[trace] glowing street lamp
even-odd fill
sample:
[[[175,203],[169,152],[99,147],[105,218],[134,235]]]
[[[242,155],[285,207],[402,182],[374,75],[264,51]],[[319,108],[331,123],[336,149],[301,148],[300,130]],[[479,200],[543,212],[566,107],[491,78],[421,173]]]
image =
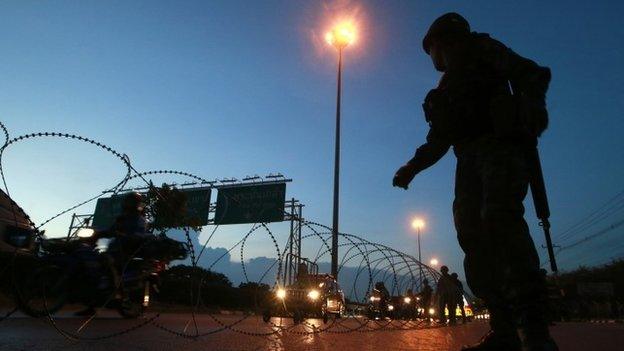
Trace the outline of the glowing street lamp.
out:
[[[340,124],[341,102],[341,86],[342,64],[342,51],[349,45],[354,43],[356,35],[355,26],[350,22],[342,22],[337,25],[330,31],[326,33],[325,38],[328,44],[334,46],[338,51],[337,97],[336,116],[335,158],[334,179],[333,208],[332,235],[332,249],[331,254],[332,258],[331,267],[332,274],[337,280],[338,266],[338,254],[339,198],[339,175],[340,153]]]
[[[435,267],[436,266],[440,263],[439,262],[437,258],[432,258],[430,261],[430,265]]]
[[[351,44],[355,42],[355,27],[352,22],[342,22],[337,25],[330,31],[326,33],[325,38],[328,44],[335,46],[336,48],[340,50]]]

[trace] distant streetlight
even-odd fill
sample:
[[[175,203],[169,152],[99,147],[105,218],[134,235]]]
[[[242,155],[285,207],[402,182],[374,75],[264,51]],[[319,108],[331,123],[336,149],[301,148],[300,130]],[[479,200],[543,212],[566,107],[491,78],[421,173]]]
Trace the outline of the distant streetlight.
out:
[[[412,228],[416,229],[417,233],[418,251],[418,262],[422,264],[421,255],[421,231],[425,226],[425,221],[420,218],[414,218],[411,223],[412,227]],[[420,273],[420,281],[422,281],[422,266],[423,265],[419,265],[420,269],[419,271]]]
[[[355,41],[356,33],[355,26],[350,22],[344,22],[338,24],[330,31],[326,33],[325,38],[328,44],[334,46],[338,52],[337,96],[336,115],[335,157],[334,180],[333,207],[332,236],[332,247],[331,254],[332,258],[331,265],[331,271],[333,276],[337,279],[338,267],[338,254],[339,210],[339,175],[340,153],[340,124],[341,102],[341,86],[342,64],[342,53],[344,49]]]
[[[435,267],[435,265],[436,267],[439,263],[438,259],[434,258],[433,257],[430,261],[430,265]]]

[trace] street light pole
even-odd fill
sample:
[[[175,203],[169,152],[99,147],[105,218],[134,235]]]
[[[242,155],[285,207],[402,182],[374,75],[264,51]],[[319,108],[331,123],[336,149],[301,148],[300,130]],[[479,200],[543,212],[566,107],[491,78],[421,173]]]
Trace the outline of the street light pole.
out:
[[[417,234],[418,240],[417,238],[418,244],[418,260],[420,264],[419,265],[419,278],[422,285],[422,269],[421,250],[421,241],[420,243],[421,236],[421,232],[420,225],[417,229]]]
[[[339,24],[326,34],[325,38],[327,43],[335,47],[338,51],[337,95],[336,114],[335,160],[334,171],[333,215],[332,226],[331,272],[335,279],[337,279],[338,269],[338,245],[339,223],[339,177],[340,155],[340,126],[341,104],[341,86],[342,64],[342,50],[355,41],[355,28],[351,22],[345,22]]]
[[[338,269],[338,244],[339,222],[339,177],[340,155],[340,125],[341,103],[341,84],[342,62],[342,47],[338,45],[338,64],[337,87],[336,123],[335,150],[334,181],[333,206],[332,237],[331,268],[331,272],[335,279],[337,279]]]
[[[412,228],[416,229],[417,233],[418,252],[419,270],[419,276],[421,283],[422,281],[422,275],[423,277],[422,268],[421,243],[421,231],[424,226],[425,226],[425,222],[422,219],[418,218],[414,218],[411,223],[412,227]]]

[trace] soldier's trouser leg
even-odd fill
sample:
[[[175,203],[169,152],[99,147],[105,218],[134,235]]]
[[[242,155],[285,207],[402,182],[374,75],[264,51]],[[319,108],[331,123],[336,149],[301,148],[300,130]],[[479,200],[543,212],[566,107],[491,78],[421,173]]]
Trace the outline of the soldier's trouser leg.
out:
[[[548,325],[546,318],[546,299],[545,278],[539,267],[539,258],[524,218],[524,208],[522,202],[527,194],[529,179],[529,168],[524,151],[508,147],[497,146],[485,151],[482,156],[481,173],[483,184],[482,218],[485,231],[495,245],[491,248],[502,267],[499,271],[502,297],[506,304],[511,304],[520,323],[520,329],[526,338],[538,343],[549,338]]]
[[[483,231],[483,223],[481,216],[483,186],[479,170],[478,158],[475,152],[458,155],[457,162],[455,192],[455,199],[453,205],[453,215],[459,243],[465,253],[464,266],[467,282],[474,295],[484,300],[489,309],[490,317],[490,324],[493,331],[499,335],[511,338],[516,333],[515,326],[506,316],[510,307],[504,304],[496,287],[500,285],[497,281],[497,276],[494,270],[494,264],[500,264],[491,256],[492,244]]]
[[[438,317],[440,322],[446,322],[446,318],[445,311],[446,302],[443,298],[439,299],[438,308]]]
[[[456,198],[454,204],[454,218],[460,244],[466,255],[465,260],[466,276],[470,287],[477,296],[484,299],[490,310],[492,328],[495,332],[510,333],[515,329],[514,311],[526,316],[525,311],[532,309],[537,311],[542,303],[538,297],[543,288],[543,282],[539,278],[539,260],[524,217],[524,208],[522,202],[527,193],[529,175],[525,157],[521,152],[513,147],[490,142],[458,156],[456,183]],[[534,313],[532,319],[540,313]]]
[[[457,305],[455,301],[456,300],[449,300],[449,301],[447,304],[447,308],[449,315],[449,322],[454,323],[456,322],[456,309]]]

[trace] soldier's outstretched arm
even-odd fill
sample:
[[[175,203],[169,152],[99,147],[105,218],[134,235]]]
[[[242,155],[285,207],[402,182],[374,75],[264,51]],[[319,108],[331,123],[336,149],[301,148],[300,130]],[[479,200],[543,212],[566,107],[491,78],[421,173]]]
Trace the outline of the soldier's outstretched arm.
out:
[[[502,43],[484,34],[477,34],[477,43],[481,50],[481,58],[504,76],[511,81],[515,93],[534,95],[541,98],[545,96],[551,77],[550,69],[539,65],[533,61],[519,55]]]
[[[407,189],[409,184],[415,176],[417,174],[423,170],[431,166],[441,159],[446,154],[450,147],[449,143],[443,141],[436,137],[434,131],[430,130],[427,136],[427,142],[422,145],[417,149],[413,158],[411,159],[397,171],[393,179],[393,186]]]

